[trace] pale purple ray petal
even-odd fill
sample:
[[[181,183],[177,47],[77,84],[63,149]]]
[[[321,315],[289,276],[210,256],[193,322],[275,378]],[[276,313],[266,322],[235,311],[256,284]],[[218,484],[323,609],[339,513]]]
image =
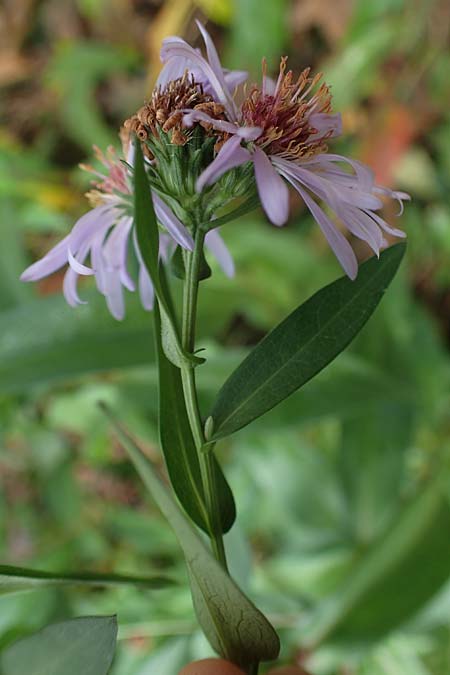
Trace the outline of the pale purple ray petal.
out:
[[[307,164],[307,168],[300,166],[289,160],[277,157],[273,157],[273,164],[283,170],[283,173],[288,173],[294,178],[302,183],[309,189],[322,199],[326,200],[334,210],[338,207],[339,203],[343,201],[358,207],[368,209],[377,209],[382,207],[382,202],[370,192],[363,191],[356,177],[345,174],[346,181],[340,176],[336,179],[332,173],[320,171],[320,166]]]
[[[96,231],[105,227],[113,224],[116,219],[119,212],[115,209],[108,206],[101,206],[93,209],[82,216],[75,224],[70,234],[70,248],[74,255],[78,252],[80,246],[86,241],[87,237],[94,235]]]
[[[316,135],[320,138],[326,137],[327,138],[332,138],[340,136],[342,133],[342,118],[340,113],[333,114],[327,113],[313,113],[309,116],[308,120],[311,126],[315,129],[316,133],[310,136],[312,140],[317,140]]]
[[[129,237],[133,222],[132,218],[128,217],[124,217],[119,220],[112,231],[111,231],[107,240],[103,247],[103,254],[105,262],[115,269],[119,275],[121,283],[130,291],[134,291],[135,287],[134,283],[129,274],[127,268],[127,254]]]
[[[127,265],[129,238],[133,223],[133,219],[130,217],[123,219],[126,221],[123,226],[121,236],[118,243],[118,247],[120,251],[119,257],[121,261],[120,266],[120,273],[121,283],[131,292],[135,291],[135,284],[129,273]]]
[[[69,267],[65,274],[63,284],[63,293],[66,300],[70,306],[74,307],[80,304],[87,304],[86,301],[83,301],[78,297],[77,286],[79,276],[73,267]],[[89,243],[87,242],[81,246],[78,253],[81,260],[84,260],[87,256],[89,252]]]
[[[361,190],[370,193],[374,187],[374,173],[369,167],[358,161],[344,156],[330,153],[316,155],[316,156],[302,162],[304,166],[320,165],[325,166],[329,163],[340,162],[348,163],[354,170],[359,180]]]
[[[277,82],[272,78],[264,74],[263,73],[262,85],[262,89],[263,95],[273,96],[275,93],[277,85]]]
[[[253,157],[256,183],[260,199],[263,207],[268,217],[272,223],[278,226],[282,225],[287,221],[289,213],[289,192],[287,186],[275,169],[267,155],[260,149],[256,146]]]
[[[160,54],[163,63],[175,58],[188,60],[201,71],[210,84],[213,89],[218,101],[224,106],[229,116],[232,120],[236,120],[236,112],[234,103],[225,81],[222,70],[217,74],[213,67],[194,49],[182,39],[175,36],[164,38]]]
[[[163,233],[160,233],[159,242],[159,256],[162,261],[166,263],[171,257],[176,249],[177,245],[173,238]]]
[[[77,290],[78,274],[72,269],[74,268],[69,267],[66,272],[64,276],[63,287],[63,293],[67,303],[71,306],[74,307],[80,304],[87,304],[87,302],[80,299],[78,295]]]
[[[354,252],[346,238],[336,227],[321,208],[309,195],[305,189],[299,184],[293,184],[305,202],[319,226],[340,263],[347,275],[353,280],[356,278],[358,270],[358,263]]]
[[[383,186],[375,185],[373,191],[378,193],[389,197],[394,199],[399,202],[400,209],[396,216],[401,216],[404,210],[404,206],[403,201],[411,201],[411,196],[407,193],[400,191],[394,191],[388,188]]]
[[[127,151],[126,156],[126,160],[127,164],[131,167],[134,167],[135,157],[135,153],[136,151],[135,146],[133,142],[129,142]]]
[[[167,204],[154,192],[152,194],[156,217],[163,227],[165,227],[174,240],[184,248],[189,250],[193,250],[194,246],[193,238],[187,229],[175,215]]]
[[[194,110],[186,109],[183,119],[183,126],[190,127],[197,122],[204,122],[210,125],[216,130],[232,134],[236,134],[239,128],[236,124],[223,120],[218,120],[211,117],[207,114],[199,110]]]
[[[150,312],[154,308],[154,288],[152,282],[144,264],[140,264],[139,271],[139,278],[138,282],[139,286],[139,292],[143,308]]]
[[[237,114],[236,110],[236,106],[232,97],[232,93],[229,89],[217,51],[213,42],[209,34],[200,21],[196,20],[197,27],[200,31],[204,41],[207,53],[208,61],[218,80],[222,89],[225,93],[227,97],[230,109],[233,113],[232,118],[235,119]]]
[[[234,92],[236,88],[245,82],[248,78],[248,71],[231,70],[223,69],[224,76],[226,84],[230,92]]]
[[[121,321],[125,315],[125,306],[123,290],[118,270],[110,266],[105,266],[104,282],[105,296],[108,307],[113,317]]]
[[[213,161],[202,173],[198,179],[196,185],[197,192],[201,192],[206,185],[212,184],[220,178],[225,173],[231,169],[241,165],[251,160],[252,156],[249,151],[241,146],[241,140],[238,136],[234,136],[226,141]]]
[[[177,79],[183,76],[183,75],[186,70],[190,70],[191,61],[187,58],[179,57],[177,58],[171,58],[163,65],[156,82],[156,87],[161,87],[163,90],[169,82]]]
[[[98,290],[103,294],[105,293],[103,280],[104,276],[104,265],[105,265],[103,253],[103,246],[106,232],[101,232],[92,240],[90,254],[92,266],[95,272],[95,279]]]
[[[212,126],[216,130],[236,135],[244,140],[251,141],[255,140],[262,134],[262,127],[244,126],[239,126],[233,123],[223,120],[219,120],[212,117],[203,111],[186,109],[182,124],[186,127],[190,127],[196,122],[204,122]]]
[[[405,238],[406,236],[405,232],[396,228],[394,228],[388,225],[385,220],[376,213],[372,212],[368,212],[368,214],[379,226],[383,230],[389,234],[393,236],[401,238]]]
[[[380,230],[374,221],[367,214],[364,209],[377,208],[381,206],[381,202],[369,194],[364,193],[357,189],[353,189],[340,185],[333,185],[333,181],[325,180],[319,175],[310,170],[303,169],[292,162],[277,159],[275,163],[285,176],[289,176],[296,182],[292,183],[297,187],[297,183],[302,184],[327,204],[345,224],[352,234],[367,242],[378,256],[382,243],[382,236]]]
[[[196,20],[196,24],[201,34],[205,44],[207,55],[208,60],[211,67],[219,80],[222,80],[221,84],[225,84],[224,74],[220,60],[216,49],[211,37],[208,32],[199,20]]]
[[[255,141],[261,134],[263,130],[261,127],[245,126],[240,126],[236,132],[236,135],[242,139],[248,141]]]
[[[97,227],[85,239],[77,255],[80,259],[82,250],[87,252],[83,254],[83,260],[90,251],[92,269],[86,266],[80,264],[79,260],[72,257],[68,256],[70,264],[78,274],[95,274],[96,284],[100,292],[104,293],[104,289],[102,285],[102,281],[104,277],[103,270],[105,264],[103,253],[103,249],[105,238],[117,219],[117,211],[110,210],[103,215],[101,220],[97,222]]]
[[[79,262],[74,256],[69,247],[68,252],[68,262],[70,266],[78,275],[83,275],[88,276],[94,274],[94,270],[91,268]]]
[[[62,267],[67,263],[67,249],[70,235],[68,235],[52,249],[40,260],[34,263],[24,270],[20,277],[20,280],[26,282],[36,281],[50,275],[57,270]]]
[[[104,227],[105,222],[113,222],[115,215],[115,210],[103,206],[97,207],[81,216],[75,224],[70,233],[52,249],[40,260],[34,263],[23,272],[21,276],[21,281],[36,281],[53,273],[68,262],[69,250],[75,255],[86,240],[93,233],[100,228]]]
[[[227,276],[231,278],[235,273],[235,268],[233,259],[229,251],[217,229],[212,229],[207,234],[205,238],[205,245],[212,253]]]
[[[352,234],[362,240],[367,242],[376,255],[378,256],[383,244],[384,239],[380,229],[372,218],[366,212],[351,205],[342,203],[336,211],[336,213]]]

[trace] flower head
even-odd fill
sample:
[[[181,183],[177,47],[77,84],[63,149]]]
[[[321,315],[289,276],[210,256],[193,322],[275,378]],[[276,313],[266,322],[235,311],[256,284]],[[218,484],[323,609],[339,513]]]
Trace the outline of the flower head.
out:
[[[304,70],[297,79],[287,69],[287,58],[282,58],[277,82],[268,79],[264,61],[261,86],[253,85],[248,91],[244,87],[244,101],[238,106],[224,78],[215,77],[211,82],[217,99],[223,104],[226,119],[215,119],[203,110],[189,109],[184,110],[183,124],[188,127],[200,123],[216,130],[218,137],[214,159],[198,178],[196,186],[199,193],[213,185],[223,176],[244,165],[253,164],[255,180],[262,206],[270,220],[276,225],[283,225],[289,216],[289,199],[288,184],[295,188],[312,214],[345,271],[352,278],[356,278],[358,266],[356,257],[348,241],[329,214],[318,202],[323,202],[329,211],[355,236],[367,242],[376,254],[386,245],[385,233],[400,237],[405,237],[403,232],[389,226],[378,212],[382,207],[381,196],[393,198],[401,203],[410,196],[376,185],[372,170],[357,161],[329,152],[327,142],[342,133],[341,115],[332,113],[330,89],[320,81],[322,76],[311,77],[309,69]],[[211,78],[211,68],[216,76],[221,70],[216,51],[205,30],[201,28],[207,47],[208,61],[178,38],[171,38],[163,45],[162,58],[169,64],[179,57],[189,58],[202,73],[204,78]]]
[[[261,128],[261,132],[254,143],[268,154],[295,160],[305,159],[326,149],[326,140],[332,136],[340,133],[340,115],[331,116],[331,95],[328,86],[322,83],[310,98],[309,93],[315,90],[321,79],[321,74],[310,78],[310,69],[305,69],[295,81],[291,70],[286,73],[287,58],[283,57],[281,61],[278,81],[274,88],[266,73],[266,63],[263,61],[263,83],[261,88],[254,84],[241,106],[241,121],[244,126]]]
[[[193,74],[186,70],[181,76],[164,84],[158,84],[154,90],[149,101],[140,108],[137,113],[125,122],[124,126],[126,131],[136,133],[139,139],[145,143],[144,148],[151,149],[151,145],[145,144],[146,140],[151,142],[152,138],[159,139],[161,135],[169,134],[170,143],[176,145],[185,145],[192,134],[183,123],[185,109],[201,110],[208,114],[215,119],[223,117],[224,109],[222,105],[214,101],[211,95],[204,92],[202,83],[196,81]],[[155,159],[154,153],[146,153],[151,159]]]
[[[68,303],[72,306],[85,303],[79,297],[77,288],[79,276],[94,276],[98,290],[104,295],[111,314],[117,319],[122,319],[125,314],[124,288],[130,291],[138,289],[143,307],[147,310],[152,310],[154,301],[154,289],[140,252],[134,230],[132,202],[131,167],[125,162],[120,160],[113,148],[109,148],[106,154],[95,148],[97,158],[103,166],[103,171],[98,171],[90,166],[81,166],[95,176],[93,188],[86,194],[93,208],[82,216],[75,224],[71,232],[42,258],[26,269],[21,276],[22,281],[36,281],[49,275],[68,264],[63,283],[63,292]],[[161,226],[159,256],[166,262],[178,244],[186,249],[193,249],[193,237],[160,196],[153,192],[153,203],[157,219]],[[233,274],[233,263],[217,231],[208,235],[206,244],[215,255],[227,274]],[[128,262],[130,254],[135,256],[137,263],[137,280],[129,273]],[[90,266],[85,264],[90,257]]]

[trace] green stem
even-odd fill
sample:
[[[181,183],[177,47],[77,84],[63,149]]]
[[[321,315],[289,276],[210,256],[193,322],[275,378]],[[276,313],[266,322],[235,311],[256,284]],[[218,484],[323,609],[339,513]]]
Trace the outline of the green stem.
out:
[[[216,473],[214,463],[213,444],[206,445],[199,407],[195,379],[195,372],[193,364],[185,363],[181,369],[182,383],[187,412],[199,460],[203,488],[208,515],[211,544],[214,554],[226,571],[227,565],[223,538],[219,505],[217,499]],[[182,345],[184,352],[193,353],[195,349],[195,336],[200,267],[202,259],[205,233],[199,226],[195,236],[195,247],[192,253],[186,252],[184,256],[185,266],[185,276],[182,327]]]
[[[256,195],[251,197],[234,209],[211,221],[211,220],[202,224],[209,230],[212,224],[214,229],[240,217],[254,210],[259,206],[260,202],[258,195]]]

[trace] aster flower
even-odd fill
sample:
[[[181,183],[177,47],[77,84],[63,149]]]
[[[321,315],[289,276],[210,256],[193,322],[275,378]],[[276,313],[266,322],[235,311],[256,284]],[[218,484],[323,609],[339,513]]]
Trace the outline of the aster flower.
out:
[[[217,53],[211,39],[204,28],[199,26],[206,44],[208,61],[180,38],[169,38],[163,42],[161,57],[168,67],[175,67],[176,62],[191,63],[208,80],[215,97],[223,106],[227,118],[215,119],[204,110],[185,110],[183,124],[187,127],[197,123],[216,130],[219,136],[216,146],[218,151],[214,159],[197,179],[197,191],[201,192],[231,170],[251,162],[261,203],[271,223],[280,226],[286,222],[289,214],[288,183],[295,188],[312,214],[346,273],[353,279],[357,276],[357,259],[347,239],[318,201],[322,201],[353,235],[365,241],[377,255],[386,244],[385,234],[401,237],[406,236],[403,232],[388,225],[378,212],[382,207],[381,196],[399,200],[402,211],[402,200],[409,199],[409,195],[376,185],[372,171],[360,162],[328,152],[327,141],[340,135],[342,130],[341,116],[331,112],[331,96],[328,86],[320,84],[321,74],[311,78],[309,69],[304,70],[295,81],[291,71],[286,72],[286,57],[281,60],[279,75],[275,83],[267,76],[264,62],[261,88],[255,85],[246,93],[243,103],[238,107],[223,73]]]
[[[95,188],[86,194],[93,208],[82,216],[75,224],[71,232],[42,258],[26,269],[21,276],[21,281],[36,281],[49,275],[68,264],[63,283],[63,293],[69,305],[74,306],[85,303],[79,297],[77,287],[79,276],[94,276],[98,290],[104,295],[110,312],[116,319],[121,320],[125,316],[124,288],[134,292],[137,285],[143,309],[152,310],[154,302],[154,289],[140,252],[134,230],[132,211],[131,169],[127,163],[120,161],[114,149],[110,147],[105,155],[96,147],[95,154],[104,167],[104,173],[97,172],[90,166],[81,167],[96,175]],[[153,191],[152,196],[157,219],[163,229],[160,235],[160,258],[166,262],[178,245],[190,251],[193,247],[193,237],[160,196]],[[232,259],[217,231],[208,234],[205,244],[216,257],[227,275],[232,275],[234,271]],[[137,280],[130,274],[127,263],[130,249],[134,252],[137,262]],[[90,256],[90,266],[84,264]]]
[[[232,116],[237,112],[233,99],[230,93],[247,80],[249,74],[245,71],[232,71],[222,68],[216,49],[208,33],[199,21],[195,21],[203,37],[207,53],[208,60],[204,59],[200,51],[192,49],[185,41],[175,35],[164,40],[161,52],[161,59],[164,65],[157,79],[156,87],[164,87],[170,82],[182,77],[187,70],[192,75],[197,83],[201,85],[205,93],[213,96],[217,101],[222,102]]]

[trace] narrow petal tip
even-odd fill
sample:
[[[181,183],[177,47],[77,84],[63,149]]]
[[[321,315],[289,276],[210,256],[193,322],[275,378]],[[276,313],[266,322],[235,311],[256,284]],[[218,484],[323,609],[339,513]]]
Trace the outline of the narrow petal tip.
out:
[[[253,156],[254,160],[255,177],[259,195],[265,212],[272,223],[277,226],[282,226],[287,222],[289,214],[289,191],[287,185],[278,173],[272,163],[269,157],[260,149],[256,148]]]

